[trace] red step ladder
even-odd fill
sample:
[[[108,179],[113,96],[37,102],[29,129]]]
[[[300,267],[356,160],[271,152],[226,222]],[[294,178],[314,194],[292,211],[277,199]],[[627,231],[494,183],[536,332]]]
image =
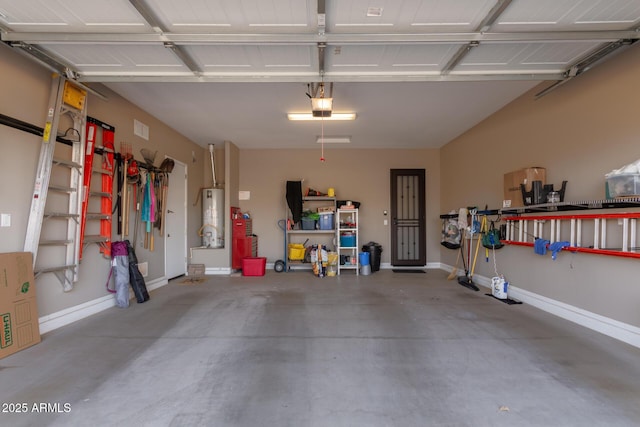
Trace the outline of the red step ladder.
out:
[[[86,245],[92,243],[98,244],[100,252],[107,258],[111,258],[112,208],[114,161],[114,142],[115,128],[90,117],[87,117],[87,132],[85,158],[84,193],[81,221],[81,244],[80,259],[82,255],[82,248]],[[86,235],[86,224],[87,220],[100,220],[99,234],[93,235]],[[101,173],[101,191],[91,191],[92,175]],[[89,212],[90,201],[92,197],[100,197],[100,212]],[[96,152],[102,152],[101,169],[93,169],[93,159]],[[96,140],[99,128],[102,130],[102,147],[96,147]]]

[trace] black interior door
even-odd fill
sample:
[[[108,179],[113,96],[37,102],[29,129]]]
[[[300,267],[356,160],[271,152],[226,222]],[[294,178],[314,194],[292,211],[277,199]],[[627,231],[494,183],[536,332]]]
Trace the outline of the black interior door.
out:
[[[392,169],[390,176],[391,212],[391,265],[396,266],[426,266],[426,223],[425,182],[425,169]]]

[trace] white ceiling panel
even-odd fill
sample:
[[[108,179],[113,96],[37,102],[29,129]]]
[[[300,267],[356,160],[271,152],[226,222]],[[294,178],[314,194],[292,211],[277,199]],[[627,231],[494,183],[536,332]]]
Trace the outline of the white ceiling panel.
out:
[[[458,49],[462,45],[454,44],[432,44],[430,45],[416,45],[387,47],[387,55],[388,61],[386,65],[392,67],[397,70],[402,69],[412,70],[421,69],[429,71],[440,71],[449,59]]]
[[[155,10],[166,27],[176,33],[203,32],[235,32],[244,31],[269,32],[315,31],[315,1],[310,0],[302,1],[276,0],[193,0],[186,2],[171,0],[158,0],[154,2]]]
[[[200,65],[205,68],[225,68],[229,70],[237,69],[241,69],[253,66],[254,58],[258,53],[258,47],[254,46],[215,45],[213,46],[187,46],[186,48],[193,56]]]
[[[497,71],[526,73],[559,72],[565,70],[583,56],[600,45],[592,42],[572,42],[568,43],[541,44],[537,43],[516,43],[500,44],[484,43],[473,49],[469,53],[459,65],[456,71],[461,72],[478,72]]]
[[[457,31],[465,32],[474,30],[493,6],[494,1],[488,0],[402,0],[381,0],[373,2],[369,0],[327,0],[327,25],[334,31],[352,32],[374,30],[396,32]],[[380,16],[367,16],[370,8],[382,9]]]
[[[612,0],[604,1],[594,1],[594,5],[583,12],[578,13],[576,20],[576,24],[590,24],[597,25],[606,24],[614,28],[624,29],[640,23],[640,1],[636,0]]]
[[[524,56],[521,61],[521,64],[526,67],[536,66],[555,67],[559,70],[565,70],[590,52],[595,50],[602,44],[590,42],[572,42],[568,43],[544,44],[538,46],[530,45],[522,52]]]
[[[328,68],[339,68],[344,70],[345,67],[352,69],[378,67],[380,64],[384,55],[385,47],[377,45],[369,45],[365,46],[345,46],[340,49],[341,53],[338,55],[330,55],[327,59]]]
[[[26,31],[72,32],[136,32],[149,31],[150,28],[137,12],[135,8],[126,0],[111,0],[107,1],[91,0],[22,0],[18,1],[0,1],[0,14],[4,16],[0,22],[4,21],[7,26],[15,30]]]
[[[326,60],[327,68],[331,71],[327,74],[338,73],[355,73],[359,71],[368,72],[374,71],[381,73],[393,74],[402,73],[417,74],[436,73],[440,71],[452,55],[456,52],[460,45],[442,44],[433,44],[429,45],[380,45],[358,46],[342,46],[339,54],[329,53]]]
[[[514,1],[502,14],[492,29],[499,31],[565,31],[597,29],[605,28],[611,30],[628,29],[640,24],[640,0],[583,0],[579,1],[571,0],[528,0],[526,1]]]
[[[317,61],[312,58],[317,57],[316,50],[308,46],[261,46],[259,50],[259,57],[265,68],[283,68],[294,67],[302,69],[310,69],[313,63],[317,65]]]
[[[185,48],[202,68],[205,73],[243,73],[258,72],[262,74],[267,73],[296,71],[310,73],[317,70],[317,51],[311,46],[259,46],[237,45],[208,45],[206,46],[186,46]]]
[[[417,30],[422,31],[444,30],[463,31],[474,31],[496,2],[489,0],[456,0],[452,1],[448,0],[433,0],[429,1],[414,1],[418,7],[410,24]]]
[[[188,72],[188,70],[171,51],[161,46],[149,45],[95,45],[91,46],[63,44],[64,45],[46,45],[47,49],[87,74],[97,73],[103,70],[107,73],[129,73],[134,74],[149,73],[153,74],[164,73]]]

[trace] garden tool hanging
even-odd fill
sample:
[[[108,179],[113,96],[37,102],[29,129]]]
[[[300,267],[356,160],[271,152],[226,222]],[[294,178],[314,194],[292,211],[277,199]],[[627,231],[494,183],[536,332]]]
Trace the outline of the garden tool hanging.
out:
[[[160,235],[164,236],[166,217],[166,206],[168,194],[169,179],[169,175],[172,171],[175,165],[174,159],[169,158],[165,158],[161,164],[160,167],[161,172],[160,176],[161,180],[161,188],[160,199],[161,201],[159,209],[159,223]]]
[[[145,224],[145,240],[144,247],[152,251],[154,250],[153,224],[155,221],[155,213],[156,209],[155,207],[156,201],[154,187],[154,182],[155,176],[154,172],[148,172],[146,176],[146,182],[144,186],[141,219]]]

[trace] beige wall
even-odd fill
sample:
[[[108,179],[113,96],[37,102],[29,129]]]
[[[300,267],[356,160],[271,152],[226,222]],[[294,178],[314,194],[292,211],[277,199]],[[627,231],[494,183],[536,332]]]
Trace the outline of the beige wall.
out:
[[[104,101],[93,95],[88,96],[88,115],[116,127],[115,140],[116,150],[120,151],[120,142],[130,143],[135,159],[142,160],[140,149],[144,147],[157,151],[156,166],[160,164],[166,155],[187,164],[189,202],[194,202],[198,191],[204,181],[204,150],[135,106],[103,87],[98,87],[99,91],[108,96],[108,101]],[[40,147],[40,137],[5,126],[0,126],[0,179],[1,185],[0,212],[11,214],[12,227],[0,228],[0,252],[23,251],[29,210]],[[42,127],[45,121],[48,100],[51,87],[51,73],[33,62],[21,56],[5,45],[0,43],[0,101],[2,114]],[[37,279],[38,300],[40,317],[109,295],[105,289],[105,285],[110,267],[110,261],[101,256],[96,245],[89,245],[85,249],[79,272],[79,280],[71,292],[63,293],[61,285],[52,273],[43,275]],[[146,282],[162,280],[164,276],[164,242],[156,233],[155,246],[153,253],[138,246],[136,252],[140,262],[149,261],[149,275]],[[201,221],[199,209],[188,209],[188,245],[193,246],[198,244],[197,231]],[[133,135],[133,118],[146,123],[150,129],[150,141],[145,141]],[[113,239],[119,241],[114,224]]]
[[[441,154],[442,185],[443,189],[441,203],[443,212],[465,206],[501,208],[504,173],[528,166],[541,166],[547,168],[547,182],[559,186],[563,180],[568,180],[565,201],[604,199],[604,174],[640,158],[640,121],[638,117],[638,97],[640,90],[640,45],[635,45],[608,62],[595,68],[537,100],[533,96],[546,86],[541,86],[526,94],[443,148]],[[637,281],[638,260],[585,254],[563,254],[555,261],[535,255],[532,248],[507,247],[497,252],[498,268],[514,286],[620,321],[640,326],[640,288]],[[493,265],[482,260],[476,268],[476,273],[489,277],[495,276]],[[441,248],[443,262],[454,265],[456,252]]]
[[[337,199],[360,201],[361,205],[359,214],[360,222],[360,243],[374,241],[383,245],[381,263],[390,263],[389,247],[390,243],[389,226],[383,225],[383,210],[390,210],[390,169],[407,169],[418,168],[426,170],[427,240],[427,262],[439,262],[439,244],[440,223],[439,218],[440,183],[439,150],[359,150],[325,147],[325,162],[320,161],[320,147],[316,150],[246,150],[240,151],[240,190],[251,191],[251,200],[240,202],[240,209],[252,214],[254,234],[258,235],[259,256],[264,256],[271,262],[284,257],[284,231],[277,226],[277,221],[285,217],[286,212],[285,191],[286,181],[304,180],[303,189],[310,187],[325,193],[331,187],[335,188]]]

